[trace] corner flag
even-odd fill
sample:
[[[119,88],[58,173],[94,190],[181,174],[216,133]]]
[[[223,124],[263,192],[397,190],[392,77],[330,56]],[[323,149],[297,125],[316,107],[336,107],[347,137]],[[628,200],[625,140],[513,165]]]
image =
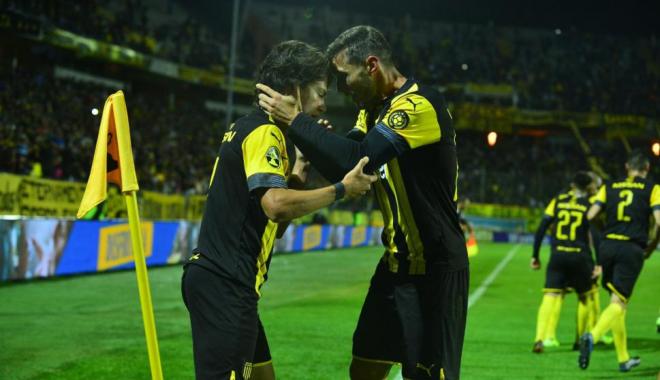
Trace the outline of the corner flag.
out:
[[[89,211],[106,199],[107,195],[107,181],[119,186],[122,192],[135,191],[139,190],[132,153],[128,117],[123,91],[118,91],[106,100],[104,107],[90,175],[87,184],[76,218],[81,218]]]
[[[132,155],[128,117],[123,91],[119,91],[107,98],[105,103],[95,151],[89,178],[85,190],[77,215],[79,219],[107,198],[107,182],[112,182],[120,187],[126,202],[133,255],[134,259],[142,314],[152,379],[157,380],[163,380],[156,330],[141,232],[136,193],[139,189]]]

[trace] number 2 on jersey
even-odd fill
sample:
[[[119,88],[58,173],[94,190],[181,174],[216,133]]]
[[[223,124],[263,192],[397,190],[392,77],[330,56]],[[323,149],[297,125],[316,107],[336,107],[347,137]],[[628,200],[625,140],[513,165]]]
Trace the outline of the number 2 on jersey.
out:
[[[627,222],[631,221],[630,216],[625,215],[625,208],[631,204],[633,200],[633,192],[630,190],[622,190],[619,194],[619,196],[622,200],[618,203],[617,212],[617,220]]]

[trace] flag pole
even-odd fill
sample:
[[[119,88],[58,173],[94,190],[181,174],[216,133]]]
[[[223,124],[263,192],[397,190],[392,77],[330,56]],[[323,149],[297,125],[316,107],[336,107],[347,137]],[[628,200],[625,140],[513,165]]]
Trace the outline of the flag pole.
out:
[[[135,264],[141,308],[144,326],[152,380],[162,380],[163,378],[157,337],[151,296],[144,252],[144,247],[140,225],[136,191],[123,192],[127,207],[132,248]]]

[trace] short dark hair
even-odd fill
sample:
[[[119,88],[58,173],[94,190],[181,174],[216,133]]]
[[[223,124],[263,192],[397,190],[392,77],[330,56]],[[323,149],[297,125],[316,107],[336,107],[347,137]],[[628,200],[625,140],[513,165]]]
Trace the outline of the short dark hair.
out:
[[[381,61],[390,64],[392,63],[392,54],[390,45],[382,33],[377,29],[371,26],[365,25],[358,25],[350,28],[340,34],[328,47],[326,51],[329,60],[331,60],[338,54],[346,49],[348,62],[352,64],[356,64],[362,62],[370,55],[374,55],[379,57]]]
[[[294,40],[290,40],[275,45],[258,68],[256,75],[256,82],[264,84],[281,93],[291,94],[296,86],[303,87],[313,82],[320,80],[326,80],[328,76],[329,63],[325,56],[321,50],[313,46],[303,42]],[[260,93],[257,91],[256,96]]]
[[[650,164],[650,161],[647,155],[640,150],[633,150],[630,154],[626,163],[631,171],[632,170],[642,171],[647,170]]]
[[[594,181],[594,179],[590,173],[586,171],[578,171],[574,176],[572,180],[572,182],[578,189],[582,190],[586,190],[589,185]]]

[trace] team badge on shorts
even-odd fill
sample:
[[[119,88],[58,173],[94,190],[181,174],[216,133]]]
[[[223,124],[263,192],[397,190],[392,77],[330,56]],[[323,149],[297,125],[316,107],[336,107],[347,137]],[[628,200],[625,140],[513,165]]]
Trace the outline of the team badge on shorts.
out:
[[[391,113],[388,119],[388,124],[391,128],[398,129],[403,129],[408,125],[409,121],[409,117],[406,112],[401,110],[398,110]]]
[[[274,168],[279,168],[281,164],[281,159],[280,152],[278,148],[274,146],[271,146],[267,151],[265,157],[269,165],[273,167]]]

